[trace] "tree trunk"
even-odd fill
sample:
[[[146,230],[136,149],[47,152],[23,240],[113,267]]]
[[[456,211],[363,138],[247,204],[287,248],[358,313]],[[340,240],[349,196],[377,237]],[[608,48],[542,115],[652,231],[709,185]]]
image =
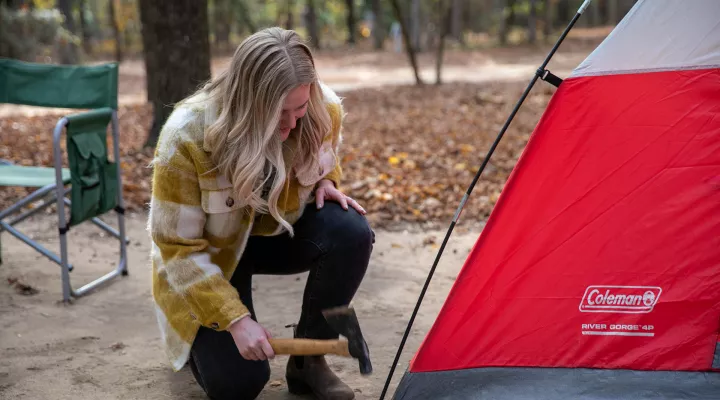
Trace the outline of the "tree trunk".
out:
[[[76,29],[72,11],[72,7],[71,0],[57,0],[57,7],[63,15],[64,19],[63,25],[70,34],[75,35]],[[60,64],[76,64],[79,62],[78,49],[74,42],[70,41],[61,43],[60,48]]]
[[[92,47],[90,29],[87,23],[86,0],[80,0],[79,3],[80,31],[81,31],[83,51],[87,54],[92,54]]]
[[[108,3],[109,17],[113,32],[114,39],[115,43],[115,59],[118,63],[123,61],[123,44],[122,39],[117,20],[116,9],[115,4],[115,0],[109,0]]]
[[[570,7],[569,0],[558,0],[557,9],[557,15],[559,23],[564,24],[569,23],[571,16],[571,11]]]
[[[307,0],[306,5],[305,22],[308,32],[309,38],[311,45],[314,49],[320,49],[320,42],[317,15],[315,4],[315,0]]]
[[[503,5],[501,18],[500,23],[499,36],[499,40],[501,45],[505,45],[507,41],[508,34],[511,28],[514,23],[515,18],[515,14],[514,10],[515,0],[505,0]]]
[[[294,28],[294,18],[293,11],[295,3],[294,0],[287,0],[286,19],[286,24],[285,28],[289,30],[293,30]]]
[[[535,45],[537,36],[537,11],[536,4],[537,0],[529,0],[529,4],[528,27],[528,42]]]
[[[221,52],[226,52],[229,48],[230,27],[232,14],[230,0],[215,0],[214,9],[213,27],[214,29],[214,42],[215,48]]]
[[[176,103],[191,94],[211,77],[210,66],[210,53],[207,0],[176,0],[172,1],[140,0],[139,7],[143,33],[143,42],[147,76],[147,85],[148,97],[153,106],[154,116],[153,122],[145,145],[151,147],[156,145],[160,131]]]
[[[240,17],[250,32],[251,33],[257,32],[257,27],[253,21],[249,10],[244,0],[241,0],[236,3]]]
[[[637,1],[638,0],[618,0],[619,2],[620,13],[619,17],[618,22],[629,12]]]
[[[454,0],[441,0],[439,3],[440,25],[440,32],[436,58],[436,85],[440,85],[442,83],[441,74],[443,59],[445,39],[449,33],[450,29]]]
[[[590,17],[588,21],[593,27],[600,26],[602,20],[601,18],[601,14],[600,1],[592,1],[590,4]]]
[[[382,50],[385,37],[385,27],[383,18],[382,5],[381,0],[372,0],[372,10],[374,18],[373,29],[372,36],[373,34],[374,48],[377,50]]]
[[[352,0],[346,0],[347,16],[347,22],[348,36],[347,43],[353,46],[356,42],[356,23],[354,1]]]
[[[417,52],[421,51],[420,40],[421,33],[420,24],[420,0],[411,0],[411,13],[410,17],[411,23],[411,35],[412,45],[413,51]]]
[[[610,25],[616,25],[619,21],[619,0],[609,0],[607,4],[607,23]]]
[[[463,20],[462,20],[464,0],[452,0],[451,7],[451,29],[450,27],[451,34],[455,40],[464,45],[463,26]]]
[[[395,17],[398,21],[400,25],[402,34],[405,42],[405,47],[415,75],[417,85],[422,85],[424,84],[419,74],[419,71],[416,59],[416,55],[412,43],[410,39],[410,35],[407,28],[406,21],[402,13],[399,5],[398,0],[391,0],[391,3]]]
[[[545,0],[545,7],[543,34],[546,42],[550,42],[552,38],[551,36],[554,29],[554,20],[556,0]]]
[[[14,10],[20,9],[22,6],[26,6],[26,5],[30,8],[34,7],[32,2],[28,3],[28,0],[0,0],[0,5],[4,4],[7,9]]]

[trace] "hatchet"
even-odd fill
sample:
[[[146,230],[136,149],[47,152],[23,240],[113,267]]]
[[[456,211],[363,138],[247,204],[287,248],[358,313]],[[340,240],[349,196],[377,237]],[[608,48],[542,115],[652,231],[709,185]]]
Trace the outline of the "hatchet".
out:
[[[330,326],[339,334],[343,336],[348,340],[322,340],[297,338],[293,339],[268,339],[276,355],[286,355],[301,356],[334,354],[345,357],[351,357],[357,359],[359,363],[359,368],[362,375],[372,374],[372,367],[369,355],[369,350],[362,334],[354,308],[342,306],[322,311],[323,315]]]

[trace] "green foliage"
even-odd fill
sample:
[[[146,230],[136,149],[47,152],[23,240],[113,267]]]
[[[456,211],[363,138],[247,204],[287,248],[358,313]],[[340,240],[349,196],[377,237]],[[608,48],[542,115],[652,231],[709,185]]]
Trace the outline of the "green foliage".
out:
[[[54,58],[57,53],[57,46],[69,43],[79,43],[79,38],[62,27],[63,17],[57,9],[10,10],[0,5],[0,57],[14,58],[26,61],[38,61],[46,57]]]

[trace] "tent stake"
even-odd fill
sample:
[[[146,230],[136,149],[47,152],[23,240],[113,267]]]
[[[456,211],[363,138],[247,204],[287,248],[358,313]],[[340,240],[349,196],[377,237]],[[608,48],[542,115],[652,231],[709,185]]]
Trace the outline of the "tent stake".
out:
[[[435,271],[443,252],[455,226],[466,203],[476,184],[495,150],[518,111],[539,78],[543,78],[549,75],[545,69],[555,53],[582,14],[589,4],[591,0],[585,0],[560,36],[531,80],[504,124],[486,155],[480,167],[462,199],[449,227],[420,294],[398,349],[381,394],[380,400],[384,399],[413,324]]]

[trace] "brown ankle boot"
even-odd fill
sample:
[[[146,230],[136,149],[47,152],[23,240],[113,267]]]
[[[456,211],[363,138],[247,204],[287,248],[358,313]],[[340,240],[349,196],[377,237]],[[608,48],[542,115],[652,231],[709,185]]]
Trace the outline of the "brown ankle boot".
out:
[[[339,379],[331,370],[328,366],[323,356],[316,356],[296,357],[292,356],[288,361],[286,373],[286,378],[289,391],[293,394],[314,394],[319,400],[350,400],[355,398],[353,390]]]

